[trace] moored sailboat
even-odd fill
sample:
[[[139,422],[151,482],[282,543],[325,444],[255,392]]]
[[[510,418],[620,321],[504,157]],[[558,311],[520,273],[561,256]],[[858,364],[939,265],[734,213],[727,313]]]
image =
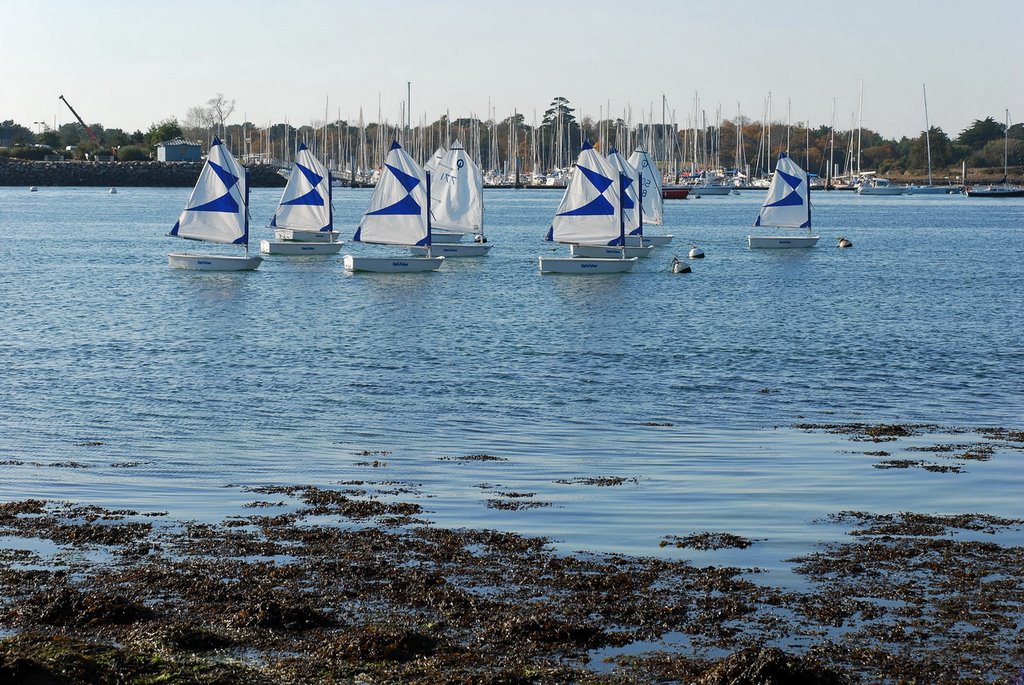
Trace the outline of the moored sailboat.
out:
[[[784,152],[779,157],[772,181],[754,225],[790,229],[807,229],[807,235],[748,235],[748,246],[752,248],[794,248],[815,246],[820,237],[811,234],[811,211],[810,194],[807,173]]]
[[[430,247],[431,243],[431,230],[429,206],[430,178],[412,159],[396,140],[387,155],[381,176],[376,185],[368,207],[353,238],[354,242],[389,245]],[[417,272],[438,270],[444,262],[444,256],[410,257],[377,257],[345,255],[343,264],[346,271],[394,272]]]
[[[275,229],[275,241],[263,240],[259,243],[263,254],[304,255],[320,255],[337,254],[343,243],[334,240],[338,233],[333,231],[332,195],[333,189],[331,174],[303,143],[299,149],[293,168],[270,225]]]
[[[218,138],[214,138],[199,177],[182,213],[169,234],[174,237],[213,243],[240,245],[245,248],[245,256],[185,253],[177,252],[168,254],[168,263],[171,268],[212,271],[230,271],[255,270],[263,261],[262,257],[248,255],[249,228],[248,213],[249,187],[247,172],[235,159]]]
[[[433,159],[433,171],[428,171],[431,175],[431,192],[430,201],[432,246],[414,246],[410,248],[412,254],[425,255],[429,251],[447,257],[485,256],[491,248],[483,234],[483,178],[479,168],[457,140],[440,159]],[[475,240],[471,243],[463,245],[456,240],[434,241],[438,228],[450,235],[473,235]]]
[[[1008,170],[1008,135],[1010,124],[1009,112],[1007,108],[1004,135],[1004,175],[1001,182],[982,186],[968,186],[965,191],[969,197],[993,198],[998,197],[1024,197],[1024,187],[1009,183]]]
[[[574,172],[563,196],[545,240],[570,244],[586,244],[618,247],[620,256],[616,258],[578,258],[538,257],[540,273],[616,273],[630,271],[636,266],[637,258],[624,255],[625,238],[622,208],[623,182],[620,173],[585,140],[580,152]]]
[[[653,159],[647,153],[646,149],[640,146],[629,156],[628,163],[637,170],[639,179],[639,186],[637,194],[640,200],[641,222],[646,225],[662,226],[664,222],[664,200],[661,173]],[[657,246],[670,244],[673,238],[672,234],[658,235],[653,234],[645,230],[643,234],[643,240]],[[627,244],[633,241],[627,238]]]

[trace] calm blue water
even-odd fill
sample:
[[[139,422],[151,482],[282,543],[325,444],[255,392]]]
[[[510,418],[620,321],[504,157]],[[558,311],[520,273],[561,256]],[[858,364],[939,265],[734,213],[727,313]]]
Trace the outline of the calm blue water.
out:
[[[492,254],[480,260],[449,260],[441,272],[421,275],[344,275],[340,258],[268,258],[255,274],[205,274],[167,269],[166,252],[198,247],[166,236],[190,189],[44,189],[0,188],[0,460],[25,462],[0,466],[0,500],[33,496],[166,511],[177,517],[220,521],[254,497],[228,485],[279,483],[328,485],[353,478],[417,483],[427,518],[445,526],[484,526],[550,536],[563,548],[680,555],[657,544],[663,537],[708,530],[731,532],[763,540],[748,550],[718,554],[716,560],[780,569],[782,560],[840,532],[811,521],[842,509],[1020,514],[1021,452],[1005,451],[959,475],[873,468],[865,450],[889,448],[791,428],[798,422],[931,422],[953,426],[1024,426],[1024,201],[817,194],[815,218],[822,238],[816,250],[751,252],[744,241],[762,194],[666,202],[667,227],[677,238],[631,274],[602,277],[540,276],[535,259],[552,248],[541,240],[560,197],[553,191],[488,191],[484,199]],[[350,236],[368,201],[369,190],[340,190],[335,195],[336,223]],[[257,189],[252,195],[253,239],[265,238],[279,190]],[[485,506],[496,491],[530,492],[549,507],[507,512]],[[692,241],[709,255],[687,276],[667,272],[672,254],[684,255]],[[635,479],[614,488],[556,481],[595,475]],[[361,466],[363,450],[386,450],[385,466]],[[480,452],[500,456],[503,463],[443,460]],[[834,248],[839,234],[853,240],[853,250]],[[54,466],[72,460],[85,468]]]

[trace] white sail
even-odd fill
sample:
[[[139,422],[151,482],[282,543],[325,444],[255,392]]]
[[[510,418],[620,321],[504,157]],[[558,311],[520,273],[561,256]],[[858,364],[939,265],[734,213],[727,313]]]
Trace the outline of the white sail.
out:
[[[663,225],[663,215],[662,178],[657,165],[650,157],[645,149],[641,146],[632,153],[628,161],[643,177],[642,199],[643,205],[643,223],[653,225]]]
[[[430,245],[430,231],[428,219],[428,198],[425,173],[395,140],[392,145],[366,212],[353,239],[359,242],[402,245]]]
[[[564,243],[582,243],[615,245],[620,243],[622,232],[620,212],[620,193],[621,185],[618,171],[586,141],[583,145],[570,181],[556,213],[546,239]]]
[[[326,232],[332,230],[331,192],[329,172],[303,143],[299,149],[293,168],[270,225],[276,228],[285,228]]]
[[[774,176],[754,225],[790,228],[811,228],[811,213],[809,199],[808,178],[805,171],[783,152],[779,157]]]
[[[613,146],[608,153],[608,162],[621,173],[623,186],[622,209],[625,235],[642,235],[641,213],[638,206],[639,173]]]
[[[183,238],[217,243],[248,244],[248,228],[247,213],[248,189],[246,173],[218,138],[214,138],[205,163],[192,193],[170,235]]]
[[[481,234],[483,227],[483,178],[479,168],[468,155],[457,139],[444,156],[437,164],[431,176],[431,209],[432,227],[455,232]]]
[[[432,174],[436,172],[439,162],[444,158],[446,151],[443,146],[439,146],[431,158],[424,165],[424,170],[432,173]]]

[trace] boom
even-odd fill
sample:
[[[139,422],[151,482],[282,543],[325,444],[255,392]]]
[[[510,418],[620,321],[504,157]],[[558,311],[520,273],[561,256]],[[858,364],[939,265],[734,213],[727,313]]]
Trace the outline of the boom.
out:
[[[81,125],[82,125],[90,139],[95,142],[97,141],[97,136],[78,114],[68,101],[64,97],[63,95],[58,96],[66,105]]]

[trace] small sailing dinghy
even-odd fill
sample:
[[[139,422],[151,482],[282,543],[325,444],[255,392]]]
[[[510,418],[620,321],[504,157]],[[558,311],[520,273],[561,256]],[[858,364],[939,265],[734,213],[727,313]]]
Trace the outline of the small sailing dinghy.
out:
[[[644,224],[660,226],[664,224],[663,203],[663,193],[661,173],[653,159],[649,155],[641,145],[629,157],[628,164],[637,170],[640,180],[640,187],[638,194],[641,199],[641,217]],[[643,242],[658,246],[670,244],[674,238],[672,234],[656,235],[643,231]],[[637,240],[627,238],[627,244]]]
[[[431,210],[431,246],[414,246],[409,249],[416,255],[436,254],[448,257],[464,257],[485,256],[491,247],[483,236],[483,181],[480,169],[456,140],[441,159],[434,158],[427,163],[434,168],[427,170],[431,178],[430,206]],[[474,235],[473,243],[462,244],[455,240],[436,240],[439,229],[450,235]]]
[[[807,235],[748,235],[748,246],[752,248],[798,248],[815,246],[820,237],[811,234],[811,212],[810,193],[807,173],[784,152],[780,154],[776,169],[763,204],[754,225],[790,229],[807,229]]]
[[[275,230],[275,241],[261,240],[260,244],[261,252],[265,254],[296,255],[325,255],[338,254],[343,244],[335,240],[337,233],[333,231],[332,192],[333,187],[330,172],[305,145],[301,144],[289,178],[270,224]]]
[[[613,146],[608,153],[607,161],[619,172],[622,183],[622,211],[626,244],[624,256],[645,258],[650,256],[654,246],[643,239],[643,228],[642,211],[637,192],[641,180],[638,173]],[[594,245],[574,244],[569,246],[573,257],[613,257],[620,256],[621,247],[615,247],[604,245]]]
[[[214,138],[205,163],[186,206],[169,235],[185,239],[244,246],[245,256],[216,255],[185,253],[169,253],[168,259],[170,268],[216,271],[256,270],[263,261],[262,257],[248,255],[249,224],[248,219],[248,202],[249,188],[247,172],[234,158],[218,138]]]
[[[393,245],[431,247],[430,200],[430,178],[412,159],[396,140],[388,152],[383,171],[376,185],[367,210],[353,238],[354,242]],[[386,272],[391,273],[433,271],[440,268],[445,260],[443,256],[430,256],[424,257],[369,257],[344,255],[344,270],[352,271]]]
[[[624,253],[625,244],[624,221],[622,210],[623,182],[621,175],[609,162],[592,147],[589,141],[585,141],[578,157],[575,170],[567,187],[545,240],[571,244],[595,244],[607,247],[618,246],[619,258],[603,257],[591,258],[573,257],[565,258],[539,257],[540,273],[617,273],[631,271],[637,263],[637,257],[627,257]]]

